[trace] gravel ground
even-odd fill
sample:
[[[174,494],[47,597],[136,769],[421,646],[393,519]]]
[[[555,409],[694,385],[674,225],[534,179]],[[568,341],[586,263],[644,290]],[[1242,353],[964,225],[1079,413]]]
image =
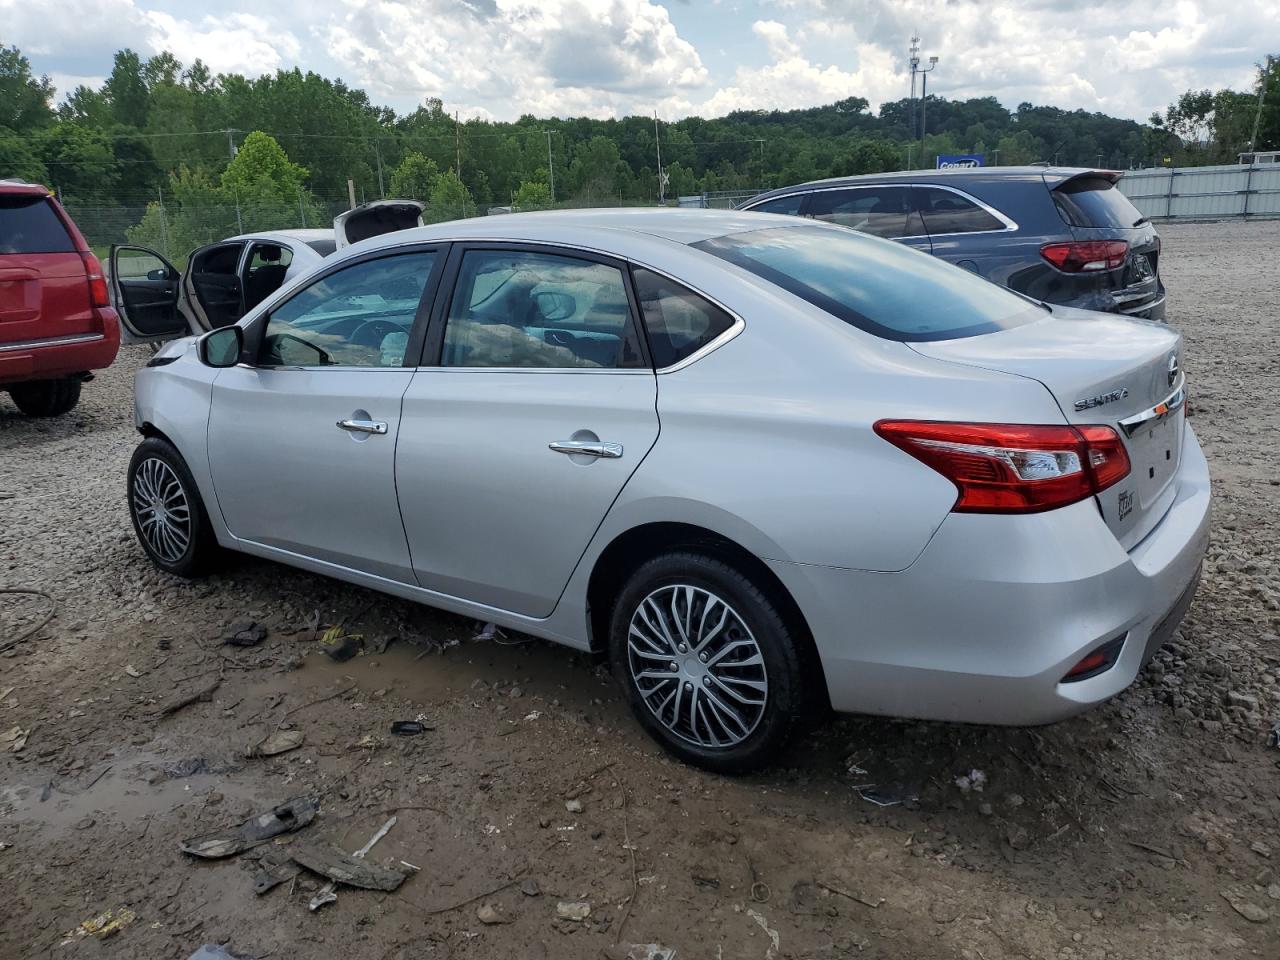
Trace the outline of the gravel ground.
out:
[[[204,582],[184,583],[156,573],[135,545],[123,502],[123,473],[132,446],[131,375],[148,354],[131,348],[85,389],[80,408],[58,421],[28,421],[0,397],[0,587],[38,587],[58,598],[58,615],[36,638],[0,655],[0,957],[186,957],[201,943],[221,943],[250,957],[599,958],[617,942],[663,943],[684,958],[1175,958],[1280,957],[1280,752],[1264,742],[1280,713],[1280,582],[1276,343],[1280,288],[1258,278],[1280,247],[1280,222],[1162,226],[1172,322],[1184,329],[1195,426],[1210,458],[1217,496],[1213,544],[1199,595],[1181,631],[1129,691],[1086,716],[1045,729],[1009,730],[860,718],[830,719],[799,742],[787,768],[740,780],[713,777],[668,761],[639,733],[607,676],[588,658],[535,641],[507,645],[473,639],[473,623],[265,562],[242,558]],[[177,844],[304,794],[321,796],[321,814],[293,842],[326,839],[354,851],[392,814],[398,821],[369,857],[378,863],[400,858],[422,868],[393,894],[340,888],[337,903],[308,912],[319,884],[306,873],[256,897],[251,861],[192,862]],[[315,652],[310,623],[339,624],[376,649],[340,665]],[[42,617],[44,600],[0,594],[0,643]],[[256,648],[219,646],[221,632],[237,616],[266,622],[270,635]],[[246,749],[277,729],[300,731],[304,745],[279,757],[246,758]],[[872,781],[909,799],[884,809],[861,799],[854,787]],[[422,716],[431,729],[416,737],[389,737],[389,722]],[[161,719],[166,703],[217,684],[207,697]],[[589,903],[585,921],[559,918],[561,903]],[[110,911],[107,938],[75,928]],[[955,779],[976,769],[985,778],[963,790]],[[28,733],[22,750],[7,739],[14,726]]]

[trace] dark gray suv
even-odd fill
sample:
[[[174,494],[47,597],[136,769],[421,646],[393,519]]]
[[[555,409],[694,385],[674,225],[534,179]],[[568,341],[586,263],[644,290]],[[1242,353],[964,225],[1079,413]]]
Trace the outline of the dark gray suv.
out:
[[[805,216],[835,223],[911,245],[1040,301],[1158,320],[1165,319],[1165,291],[1158,274],[1160,239],[1154,228],[1116,187],[1121,175],[1118,171],[1034,166],[911,171],[817,181],[764,193],[740,205],[745,210]]]

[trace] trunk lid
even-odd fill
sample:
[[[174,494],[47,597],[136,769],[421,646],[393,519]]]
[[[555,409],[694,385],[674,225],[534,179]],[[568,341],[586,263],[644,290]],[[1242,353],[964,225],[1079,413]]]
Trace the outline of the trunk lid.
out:
[[[1039,381],[1050,391],[1068,422],[1075,424],[1102,424],[1116,429],[1126,446],[1131,465],[1130,474],[1097,497],[1105,521],[1127,551],[1139,542],[1161,519],[1177,495],[1175,479],[1181,458],[1185,409],[1182,400],[1184,378],[1180,368],[1181,334],[1165,325],[1054,306],[1052,315],[1042,320],[999,332],[957,340],[909,343],[910,348],[932,358],[1014,374]]]
[[[364,204],[339,214],[334,220],[336,250],[340,250],[352,244],[371,237],[424,225],[422,215],[425,205],[417,200],[380,200]]]
[[[1145,302],[1157,299],[1160,292],[1159,275],[1160,239],[1154,227],[1117,187],[1121,174],[1115,171],[1090,171],[1080,171],[1056,183],[1046,174],[1046,185],[1050,188],[1057,210],[1076,241],[1107,240],[1126,240],[1130,247],[1124,263],[1120,268],[1106,272],[1106,284],[1111,301],[1110,309],[1122,311],[1140,308]]]

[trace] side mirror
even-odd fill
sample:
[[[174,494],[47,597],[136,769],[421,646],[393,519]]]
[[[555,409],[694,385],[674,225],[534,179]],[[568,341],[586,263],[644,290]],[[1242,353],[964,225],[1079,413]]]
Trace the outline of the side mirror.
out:
[[[200,359],[209,367],[222,368],[234,366],[239,362],[244,343],[244,336],[242,328],[236,325],[216,329],[203,337],[199,344]]]
[[[545,291],[533,295],[538,309],[544,321],[554,322],[564,320],[574,315],[576,308],[576,301],[571,295],[561,292]]]

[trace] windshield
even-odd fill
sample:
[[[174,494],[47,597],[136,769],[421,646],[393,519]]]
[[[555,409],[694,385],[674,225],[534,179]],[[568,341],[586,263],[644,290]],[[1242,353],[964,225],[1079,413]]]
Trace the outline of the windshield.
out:
[[[692,245],[738,265],[856,327],[883,338],[898,341],[928,341],[969,337],[1018,326],[1044,316],[1046,309],[962,269],[893,242],[860,235],[856,231],[805,226],[786,226],[730,235]]]

